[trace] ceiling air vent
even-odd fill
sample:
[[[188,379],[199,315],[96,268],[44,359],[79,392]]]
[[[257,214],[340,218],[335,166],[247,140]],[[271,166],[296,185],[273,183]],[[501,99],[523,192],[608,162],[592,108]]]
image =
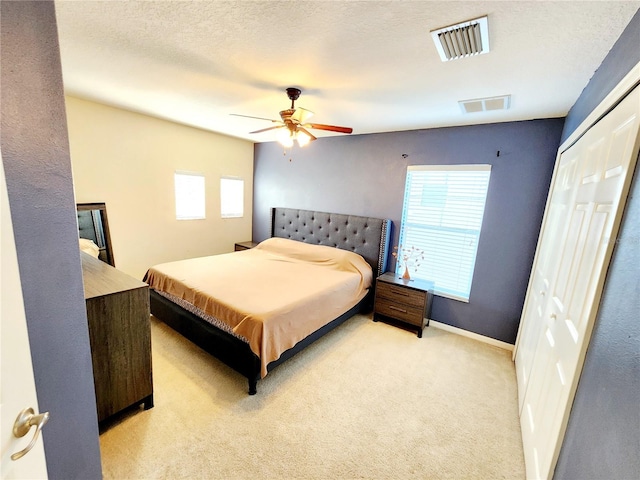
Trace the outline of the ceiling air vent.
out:
[[[507,110],[510,106],[510,95],[505,95],[503,96],[482,98],[478,99],[460,101],[458,102],[463,113],[470,113],[500,110]]]
[[[442,61],[448,61],[469,56],[487,53],[489,52],[488,17],[484,17],[478,18],[457,24],[441,28],[430,32]]]

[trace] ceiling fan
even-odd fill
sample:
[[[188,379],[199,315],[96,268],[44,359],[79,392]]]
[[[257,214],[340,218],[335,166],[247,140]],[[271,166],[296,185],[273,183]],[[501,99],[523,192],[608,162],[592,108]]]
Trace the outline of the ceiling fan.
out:
[[[286,89],[287,97],[291,100],[291,108],[279,112],[281,120],[277,120],[259,117],[235,114],[230,114],[236,116],[264,120],[279,124],[278,125],[250,132],[250,134],[254,134],[272,130],[279,130],[277,137],[279,142],[287,148],[293,145],[294,140],[298,141],[299,146],[304,146],[317,138],[307,129],[313,129],[329,131],[348,134],[352,133],[353,129],[349,127],[345,127],[312,123],[306,123],[307,119],[313,115],[313,112],[300,107],[295,107],[295,102],[301,94],[301,89],[290,87]]]

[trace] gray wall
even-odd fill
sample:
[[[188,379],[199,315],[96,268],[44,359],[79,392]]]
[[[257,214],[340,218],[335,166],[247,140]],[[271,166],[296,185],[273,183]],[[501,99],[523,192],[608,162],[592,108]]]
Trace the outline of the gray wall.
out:
[[[492,164],[492,170],[470,301],[465,303],[440,297],[435,297],[431,316],[434,320],[513,344],[515,340],[549,185],[564,119],[543,120],[389,133],[321,138],[302,149],[294,147],[290,161],[276,142],[255,145],[253,239],[259,241],[269,237],[269,209],[275,206],[364,215],[393,219],[394,225],[394,246],[398,240],[398,231],[401,221],[406,169],[408,165],[431,164]]]
[[[640,470],[640,323],[639,319],[640,305],[640,183],[638,179],[640,167],[636,167],[635,176],[605,285],[602,299],[573,406],[564,442],[554,476],[555,479],[636,479]],[[582,120],[640,60],[640,10],[633,18],[571,110],[563,136],[568,137]]]
[[[640,60],[640,9],[639,9],[603,61],[569,112],[567,116],[562,136],[562,141],[566,140],[569,136],[591,112]]]
[[[40,411],[50,411],[51,417],[43,432],[49,479],[101,479],[101,469],[92,367],[84,299],[75,208],[54,4],[50,1],[22,2],[2,1],[0,5],[1,37],[1,146],[14,230]]]

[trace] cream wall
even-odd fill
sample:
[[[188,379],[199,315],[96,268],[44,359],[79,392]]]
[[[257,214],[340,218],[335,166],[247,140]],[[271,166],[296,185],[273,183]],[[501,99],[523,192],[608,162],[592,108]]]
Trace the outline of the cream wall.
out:
[[[231,252],[235,242],[251,240],[252,231],[253,143],[72,97],[66,97],[67,116],[74,185],[77,203],[106,202],[116,267],[140,280],[148,268],[154,264],[185,258]],[[206,201],[206,220],[175,220],[174,175],[175,170],[199,172],[205,175]],[[220,214],[220,176],[239,176],[245,181],[244,218],[221,219]]]

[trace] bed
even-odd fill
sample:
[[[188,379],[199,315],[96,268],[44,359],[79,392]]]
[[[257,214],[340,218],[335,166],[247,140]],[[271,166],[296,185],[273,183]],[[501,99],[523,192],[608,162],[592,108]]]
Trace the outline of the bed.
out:
[[[386,270],[391,226],[391,220],[349,215],[274,207],[271,211],[271,237],[253,249],[215,256],[157,265],[149,269],[144,279],[150,286],[151,311],[154,316],[247,378],[251,395],[257,393],[257,382],[276,367],[357,313],[371,310],[375,278]],[[280,285],[282,293],[275,295],[270,293],[268,283]],[[284,305],[272,303],[275,296],[286,300]],[[318,293],[310,293],[311,286],[321,288]]]

